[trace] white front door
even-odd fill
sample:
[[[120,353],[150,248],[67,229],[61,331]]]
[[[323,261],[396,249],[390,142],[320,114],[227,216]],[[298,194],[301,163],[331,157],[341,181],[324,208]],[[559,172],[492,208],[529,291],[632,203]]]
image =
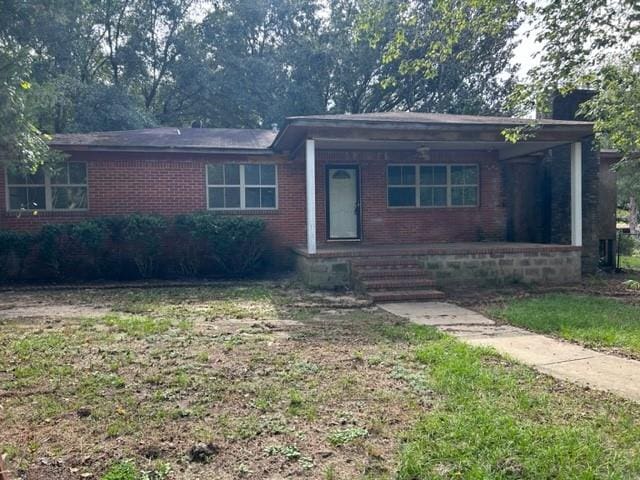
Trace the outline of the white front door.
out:
[[[330,167],[327,169],[328,181],[328,206],[329,239],[359,239],[359,234],[358,228],[359,220],[358,179],[358,171],[357,167]]]

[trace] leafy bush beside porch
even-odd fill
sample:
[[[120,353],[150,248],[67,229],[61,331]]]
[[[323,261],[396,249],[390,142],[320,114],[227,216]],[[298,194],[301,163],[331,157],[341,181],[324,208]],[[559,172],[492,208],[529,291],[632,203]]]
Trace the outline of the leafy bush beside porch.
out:
[[[116,280],[129,279],[208,276],[245,277],[257,272],[266,265],[266,253],[269,249],[265,231],[265,223],[262,219],[224,216],[206,213],[196,213],[173,218],[138,214],[94,219],[72,224],[57,224],[47,225],[37,232],[30,233],[0,230],[0,282],[111,279]]]

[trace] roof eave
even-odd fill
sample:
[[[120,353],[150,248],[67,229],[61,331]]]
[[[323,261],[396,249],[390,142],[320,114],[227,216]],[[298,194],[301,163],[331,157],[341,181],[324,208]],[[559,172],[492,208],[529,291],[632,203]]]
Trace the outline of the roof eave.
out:
[[[343,128],[347,126],[355,129],[390,130],[405,130],[443,132],[455,130],[460,131],[485,131],[489,129],[502,131],[506,129],[526,126],[529,124],[521,123],[457,123],[453,122],[437,123],[384,120],[358,120],[346,118],[342,119],[310,119],[303,117],[289,117],[269,148],[277,151],[280,144],[290,128],[312,128],[316,127]],[[560,130],[571,136],[586,137],[593,135],[593,122],[573,122],[546,124],[537,122],[532,119],[530,125],[539,127],[547,132]]]
[[[209,154],[257,155],[263,156],[268,155],[273,155],[274,151],[269,148],[232,148],[186,147],[156,146],[114,146],[94,145],[72,144],[64,144],[52,142],[48,145],[55,149],[67,152],[83,151],[100,152],[120,152],[143,153],[155,152],[166,153],[186,153]]]

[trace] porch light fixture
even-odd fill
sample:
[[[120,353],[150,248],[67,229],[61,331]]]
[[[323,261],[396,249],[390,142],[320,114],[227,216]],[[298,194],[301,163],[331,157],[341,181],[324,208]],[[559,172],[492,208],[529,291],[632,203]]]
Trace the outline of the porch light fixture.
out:
[[[426,160],[430,160],[430,151],[431,151],[430,147],[426,146],[421,146],[417,148],[417,152],[422,159]]]

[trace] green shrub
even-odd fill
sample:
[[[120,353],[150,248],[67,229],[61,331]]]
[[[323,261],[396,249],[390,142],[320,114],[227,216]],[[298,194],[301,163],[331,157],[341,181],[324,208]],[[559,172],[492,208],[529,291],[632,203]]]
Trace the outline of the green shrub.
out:
[[[634,255],[636,250],[640,247],[639,243],[633,236],[624,234],[620,234],[618,240],[618,249],[621,255],[630,256]]]
[[[157,271],[159,257],[161,256],[161,244],[163,235],[166,235],[167,223],[163,217],[151,215],[129,215],[125,220],[123,231],[126,249],[131,258],[135,264],[141,277],[148,278],[154,275]]]
[[[230,276],[240,277],[256,272],[263,264],[266,250],[265,223],[262,219],[228,216],[205,213],[188,214],[176,218],[176,229],[192,238],[201,242],[196,251],[200,252],[204,246],[203,255],[206,263],[212,264],[219,271]]]
[[[137,214],[96,219],[73,224],[46,225],[36,234],[0,230],[0,281],[39,279],[44,280],[133,279],[155,277],[171,274],[194,276],[212,274],[232,276],[244,276],[254,272],[263,265],[265,248],[264,222],[259,219],[220,216],[206,213],[179,216],[172,222],[160,216]]]
[[[0,281],[5,281],[13,279],[20,279],[24,276],[25,260],[31,251],[34,243],[34,235],[29,233],[11,231],[7,230],[0,230]]]

